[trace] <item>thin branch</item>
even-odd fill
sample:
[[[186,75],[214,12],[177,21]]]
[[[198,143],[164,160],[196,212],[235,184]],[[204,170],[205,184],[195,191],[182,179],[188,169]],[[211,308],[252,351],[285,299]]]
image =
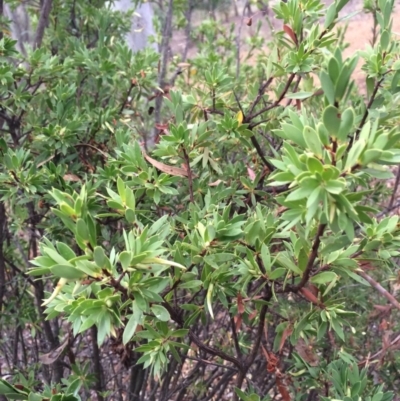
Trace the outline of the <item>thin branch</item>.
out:
[[[275,170],[275,168],[265,157],[262,149],[255,136],[254,135],[250,137],[250,139],[258,154],[262,160],[263,162],[268,168],[271,172]]]
[[[384,77],[382,78],[376,82],[373,92],[369,101],[366,107],[366,109],[363,116],[358,128],[357,129],[356,133],[359,133],[363,127],[367,119],[369,113],[369,109],[370,109],[374,101],[380,86],[384,79]]]
[[[321,238],[327,225],[321,223],[318,227],[315,239],[308,260],[306,267],[301,280],[298,285],[289,287],[288,290],[293,292],[297,292],[306,285],[308,281],[313,267],[318,254],[318,249],[321,242]]]
[[[238,79],[240,72],[240,55],[241,41],[240,41],[245,15],[245,11],[248,6],[249,0],[246,0],[245,6],[244,6],[241,20],[238,32],[236,39],[236,45],[237,49],[236,58],[236,79]]]
[[[253,343],[253,347],[251,351],[246,360],[245,365],[247,369],[252,365],[259,351],[259,349],[264,331],[265,320],[268,308],[267,305],[262,305],[259,318],[259,322],[255,342]],[[269,297],[269,299],[272,295],[272,293]]]
[[[285,96],[290,87],[290,86],[294,79],[296,75],[297,74],[293,73],[289,76],[289,78],[283,90],[278,98],[273,104],[263,108],[257,112],[247,117],[247,121],[249,121],[249,122],[260,115],[278,106]],[[251,129],[251,125],[250,123],[249,129]]]
[[[42,43],[45,30],[48,25],[49,21],[49,17],[52,7],[53,0],[44,0],[40,11],[40,15],[34,41],[34,47],[35,49],[40,48]]]
[[[296,92],[300,84],[302,77],[301,75],[298,75],[296,82],[293,89],[293,93]],[[287,107],[290,106],[291,103],[293,99],[289,99],[286,104]]]
[[[388,207],[389,209],[393,207],[394,202],[396,198],[398,188],[400,181],[400,167],[399,165],[398,169],[394,186],[393,191]]]
[[[87,147],[91,148],[95,150],[99,153],[105,158],[107,159],[109,155],[98,148],[90,144],[86,143],[78,143],[80,144],[75,144],[74,147]],[[48,161],[47,159],[46,162]]]
[[[260,87],[256,98],[253,102],[251,106],[248,114],[251,115],[253,112],[255,108],[261,100],[263,95],[265,91],[272,82],[273,81],[273,77],[271,77],[261,86]]]
[[[170,40],[172,33],[173,6],[173,0],[169,0],[168,5],[168,10],[166,14],[163,31],[161,46],[160,50],[161,54],[160,66],[158,79],[158,83],[159,87],[164,89],[167,70],[169,51]],[[157,96],[155,104],[155,123],[158,124],[160,123],[161,115],[161,111],[163,96]]]
[[[120,115],[124,109],[127,102],[131,94],[132,90],[135,86],[135,84],[131,82],[131,84],[125,97],[125,99],[122,103],[119,112]]]
[[[214,356],[217,356],[224,360],[228,361],[234,364],[240,370],[242,370],[242,365],[238,360],[237,358],[233,357],[218,349],[213,348],[203,343],[191,329],[189,332],[189,336],[190,340],[196,344],[199,348],[208,353]]]
[[[370,276],[362,270],[357,268],[356,273],[363,278],[374,288],[383,296],[395,307],[400,310],[400,304],[392,294],[391,294],[383,287]]]
[[[233,339],[237,357],[240,361],[242,357],[242,353],[240,347],[236,330],[235,322],[232,316],[230,319],[232,334]]]
[[[190,202],[193,203],[194,203],[193,183],[193,178],[191,169],[190,164],[190,160],[185,148],[183,148],[184,159],[185,161],[186,170],[188,174],[188,179],[190,198]]]
[[[378,357],[383,353],[393,346],[397,344],[400,340],[400,334],[397,334],[393,340],[386,346],[381,349],[371,356],[369,356],[365,359],[364,360],[359,362],[358,365],[359,366],[363,366],[367,364],[370,360]]]
[[[4,252],[4,244],[6,244],[6,228],[7,220],[6,211],[5,207],[4,202],[0,202],[0,310],[4,310],[2,308],[3,302],[3,298],[6,292],[6,270]]]
[[[184,357],[187,359],[192,360],[209,365],[219,367],[225,369],[231,370],[232,371],[236,371],[236,369],[231,367],[231,366],[219,364],[214,362],[212,362],[199,358],[187,356]]]

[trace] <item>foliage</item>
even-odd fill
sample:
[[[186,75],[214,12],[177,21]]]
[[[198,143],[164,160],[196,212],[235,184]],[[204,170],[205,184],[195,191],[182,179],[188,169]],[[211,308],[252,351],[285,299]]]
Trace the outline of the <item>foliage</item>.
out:
[[[327,9],[319,0],[290,0],[276,4],[274,14],[284,25],[267,46],[259,35],[247,45],[249,63],[241,64],[234,30],[221,28],[216,21],[205,21],[192,32],[204,32],[198,54],[188,61],[188,70],[176,75],[174,88],[164,92],[162,122],[153,123],[153,103],[162,97],[158,87],[158,55],[148,50],[133,55],[122,42],[128,19],[103,4],[77,1],[54,2],[52,17],[41,47],[30,51],[25,61],[15,50],[15,42],[5,35],[0,42],[0,131],[0,212],[4,217],[0,231],[1,326],[17,351],[7,358],[14,381],[0,380],[0,393],[13,400],[69,400],[90,399],[93,388],[99,399],[194,399],[273,400],[278,393],[281,400],[392,400],[400,384],[389,376],[400,367],[391,356],[392,332],[398,330],[398,266],[400,236],[398,215],[386,215],[384,184],[400,161],[398,96],[400,73],[399,46],[391,31],[394,0],[381,0],[373,7],[380,33],[375,43],[346,60],[335,27],[347,0],[336,0]],[[361,56],[366,94],[351,79]],[[23,329],[30,329],[29,344],[35,344],[27,357]],[[154,124],[157,131],[156,147],[148,149]],[[18,361],[19,347],[25,358]],[[120,384],[130,377],[129,387]],[[13,340],[10,329],[18,331]],[[3,337],[2,349],[9,347]]]

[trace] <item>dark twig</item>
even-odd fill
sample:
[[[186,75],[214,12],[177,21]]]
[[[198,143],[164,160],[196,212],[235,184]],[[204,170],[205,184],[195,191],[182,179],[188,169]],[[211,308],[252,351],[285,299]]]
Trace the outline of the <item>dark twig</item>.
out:
[[[267,106],[256,112],[247,117],[247,122],[251,121],[260,115],[278,106],[285,96],[290,87],[290,86],[294,79],[296,75],[297,74],[293,73],[289,76],[289,78],[285,86],[280,95],[272,105]],[[252,126],[250,123],[249,130],[250,128],[251,130]]]
[[[193,178],[191,169],[190,165],[190,161],[188,153],[187,153],[185,148],[182,148],[185,162],[186,169],[188,174],[188,182],[189,186],[190,202],[193,203],[194,203],[193,183]]]
[[[189,331],[189,336],[190,340],[196,344],[199,348],[208,353],[214,356],[217,356],[224,360],[228,361],[234,364],[240,371],[242,368],[242,366],[238,359],[229,355],[222,351],[218,349],[213,348],[203,343],[197,336],[193,331]]]
[[[132,90],[135,86],[135,84],[131,83],[131,84],[126,95],[124,100],[121,105],[119,112],[119,114],[121,114],[125,107],[131,94]]]
[[[254,135],[250,137],[250,139],[258,154],[262,160],[263,162],[268,168],[271,172],[275,170],[275,168],[265,157],[262,149],[255,136]]]
[[[301,280],[298,285],[288,287],[288,291],[297,292],[306,285],[310,276],[313,266],[318,254],[318,249],[321,242],[321,238],[327,225],[321,223],[318,227],[314,242],[308,260],[306,267]]]
[[[369,101],[367,105],[363,116],[358,128],[357,129],[356,133],[359,133],[363,127],[367,119],[369,113],[369,109],[370,109],[374,101],[380,86],[384,79],[385,78],[382,78],[376,82],[373,92]]]
[[[253,112],[255,108],[261,100],[263,95],[264,95],[265,91],[271,83],[272,83],[273,79],[271,76],[262,86],[260,86],[256,99],[253,102],[251,106],[248,114],[251,115]]]
[[[240,361],[242,357],[242,353],[240,347],[236,330],[235,322],[232,316],[230,319],[232,334],[233,339],[237,357]]]

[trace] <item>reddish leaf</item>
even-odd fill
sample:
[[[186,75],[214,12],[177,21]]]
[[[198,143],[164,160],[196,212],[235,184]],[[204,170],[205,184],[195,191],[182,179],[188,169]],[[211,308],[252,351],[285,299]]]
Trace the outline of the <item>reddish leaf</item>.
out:
[[[248,166],[247,165],[247,170],[249,178],[253,181],[255,180],[256,176],[255,172]]]
[[[318,306],[323,307],[325,307],[324,306],[314,294],[308,289],[304,287],[299,290],[299,291],[307,300]]]
[[[388,323],[386,319],[382,319],[381,323],[379,325],[379,330],[382,331],[386,331],[388,328]]]
[[[318,297],[319,291],[317,287],[313,284],[308,282],[307,287],[311,292],[312,293],[316,296],[314,297]]]
[[[284,32],[289,36],[296,45],[298,45],[298,42],[297,37],[292,28],[285,24],[284,23],[283,28]]]
[[[300,355],[301,358],[305,361],[311,366],[317,366],[319,363],[319,359],[317,355],[314,351],[311,345],[306,344],[306,342],[301,338],[300,337],[295,347],[296,352]]]
[[[238,292],[237,301],[238,312],[241,316],[244,313],[245,309],[245,307],[243,301],[242,295],[239,293]]]
[[[249,320],[253,320],[258,314],[258,312],[259,311],[255,310],[254,311],[250,313],[249,318]]]
[[[276,384],[279,392],[281,396],[283,401],[290,401],[291,399],[290,395],[282,379],[277,374],[276,379]]]
[[[284,330],[282,334],[281,341],[280,340],[279,353],[283,352],[282,351],[282,349],[286,340],[292,333],[293,329],[291,325],[288,325]]]
[[[242,321],[242,315],[238,315],[234,317],[235,328],[236,332],[239,332],[241,327]]]
[[[248,19],[246,23],[247,26],[251,26],[252,24],[252,18],[251,17],[249,18]]]

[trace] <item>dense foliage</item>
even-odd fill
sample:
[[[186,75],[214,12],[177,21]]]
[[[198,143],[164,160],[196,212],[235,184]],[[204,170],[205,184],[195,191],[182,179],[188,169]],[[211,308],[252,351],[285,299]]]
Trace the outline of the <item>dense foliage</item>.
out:
[[[0,395],[28,401],[96,399],[123,400],[297,400],[390,401],[399,390],[399,360],[393,357],[400,305],[397,300],[400,229],[398,216],[390,214],[396,203],[386,183],[400,161],[399,99],[400,79],[399,45],[392,32],[393,0],[372,1],[365,5],[376,21],[376,38],[356,55],[345,59],[339,13],[349,0],[336,0],[327,7],[318,0],[292,0],[277,3],[272,12],[282,28],[267,41],[257,29],[247,44],[241,42],[237,31],[210,18],[192,26],[188,38],[199,48],[195,56],[177,55],[166,65],[171,84],[159,89],[164,57],[150,49],[132,55],[122,37],[129,28],[129,17],[113,11],[105,1],[55,0],[43,39],[24,59],[5,30],[0,41],[0,289],[1,365]],[[193,3],[179,0],[172,22],[165,12],[159,26],[182,27],[182,17]],[[366,87],[355,86],[351,75],[361,61]],[[41,24],[37,5],[30,10],[34,23]],[[239,32],[253,22],[243,20]],[[152,113],[162,103],[161,114]]]

